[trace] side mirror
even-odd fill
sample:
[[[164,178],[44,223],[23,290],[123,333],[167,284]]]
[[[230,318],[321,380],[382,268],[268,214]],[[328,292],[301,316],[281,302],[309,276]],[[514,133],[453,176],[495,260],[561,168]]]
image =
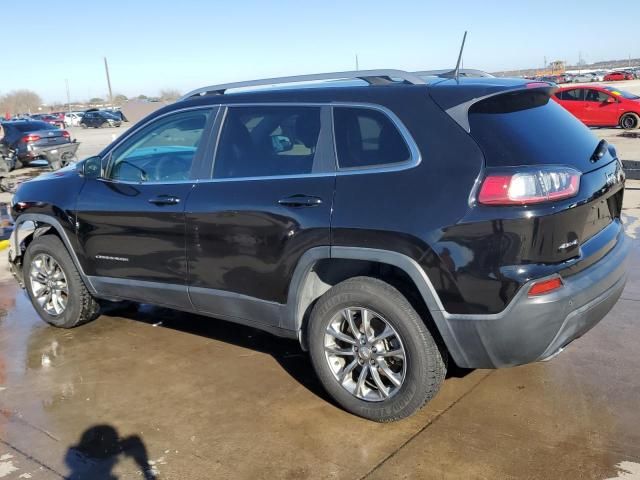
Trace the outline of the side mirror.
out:
[[[290,151],[293,149],[293,144],[292,140],[288,137],[283,135],[272,135],[271,138],[274,153],[280,153]]]
[[[98,156],[93,156],[95,157],[90,157],[83,161],[81,165],[81,173],[85,178],[92,179],[96,179],[102,177],[102,158]]]
[[[608,96],[606,100],[605,99],[605,103],[609,104],[614,103],[618,102],[617,101],[614,97]]]

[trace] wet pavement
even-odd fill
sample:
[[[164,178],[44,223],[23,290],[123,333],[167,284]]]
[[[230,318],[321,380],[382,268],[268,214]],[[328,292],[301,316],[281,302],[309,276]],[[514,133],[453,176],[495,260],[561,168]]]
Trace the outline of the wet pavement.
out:
[[[278,339],[262,332],[220,321],[148,306],[111,308],[93,323],[71,330],[54,329],[39,321],[27,297],[13,282],[0,280],[0,479],[103,479],[333,478],[636,479],[640,478],[640,230],[640,182],[628,181],[623,216],[634,246],[629,265],[629,281],[620,301],[602,322],[550,362],[500,370],[451,371],[439,395],[418,414],[402,422],[384,426],[353,417],[332,404],[316,380],[308,358],[293,341]],[[6,270],[5,252],[0,252],[0,272]]]

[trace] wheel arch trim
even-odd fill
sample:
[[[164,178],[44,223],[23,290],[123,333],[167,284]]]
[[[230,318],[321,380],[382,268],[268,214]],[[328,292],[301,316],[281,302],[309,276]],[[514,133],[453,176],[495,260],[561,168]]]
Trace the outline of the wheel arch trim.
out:
[[[15,221],[14,230],[15,234],[11,236],[10,250],[14,253],[11,259],[12,263],[17,257],[21,257],[20,245],[21,241],[19,234],[20,229],[26,222],[30,221],[39,224],[44,224],[35,229],[32,235],[39,236],[53,228],[61,239],[81,277],[90,293],[95,294],[97,293],[89,278],[85,273],[74,250],[66,232],[59,221],[55,218],[44,214],[27,213],[19,216]]]
[[[297,265],[290,285],[287,304],[287,314],[284,319],[282,327],[296,331],[302,347],[305,348],[303,329],[305,292],[306,284],[310,273],[317,262],[324,259],[363,260],[386,264],[394,266],[405,272],[412,280],[420,293],[428,309],[441,336],[454,359],[466,358],[453,333],[450,329],[442,303],[431,281],[425,272],[415,260],[401,253],[387,250],[358,247],[333,246],[331,247],[318,247],[310,249],[302,256]]]

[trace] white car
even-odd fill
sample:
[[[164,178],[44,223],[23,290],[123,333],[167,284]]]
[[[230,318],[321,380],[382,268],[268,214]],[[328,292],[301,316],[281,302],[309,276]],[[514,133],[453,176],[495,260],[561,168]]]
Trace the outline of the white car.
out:
[[[70,112],[65,114],[64,119],[65,125],[70,126],[79,126],[79,123],[82,118],[84,114],[84,112]]]

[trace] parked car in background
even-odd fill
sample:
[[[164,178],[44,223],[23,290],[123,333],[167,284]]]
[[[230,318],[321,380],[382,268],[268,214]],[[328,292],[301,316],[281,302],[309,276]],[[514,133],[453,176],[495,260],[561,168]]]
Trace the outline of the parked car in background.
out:
[[[592,82],[596,80],[594,75],[590,74],[578,74],[571,76],[571,80],[570,78],[571,83],[587,83]]]
[[[83,128],[91,127],[95,128],[114,127],[120,127],[122,122],[119,118],[108,112],[102,111],[86,111],[78,124]]]
[[[556,83],[557,84],[563,84],[568,82],[568,75],[562,74],[560,75],[548,75],[537,78],[541,81]]]
[[[65,126],[64,118],[60,119],[59,117],[49,114],[35,114],[30,117],[31,119],[41,121],[60,128],[64,128]]]
[[[629,73],[617,71],[618,72],[611,72],[604,76],[604,81],[614,81],[633,80],[633,75]]]
[[[123,122],[128,122],[127,118],[125,116],[121,110],[107,110],[106,112],[111,114],[119,119]]]
[[[608,86],[582,86],[578,87],[568,87],[560,88],[552,98],[588,126],[606,127],[619,126],[625,129],[634,129],[640,127],[640,96]]]
[[[65,119],[65,112],[52,112],[50,115],[55,118],[62,123],[61,124],[62,128],[66,128],[67,125]]]
[[[621,222],[625,177],[614,148],[601,140],[550,98],[556,89],[547,83],[515,79],[424,77],[407,72],[383,70],[298,77],[297,82],[327,80],[323,86],[291,89],[292,77],[281,79],[289,87],[275,88],[276,78],[250,83],[263,89],[229,94],[245,83],[204,87],[151,114],[100,154],[54,175],[23,183],[14,196],[11,213],[15,221],[9,252],[10,267],[41,319],[59,328],[72,328],[98,318],[102,299],[151,303],[247,325],[299,341],[328,394],[347,411],[382,423],[408,417],[434,397],[445,379],[448,364],[466,368],[500,368],[549,359],[599,322],[612,308],[624,289],[630,244]]]
[[[84,112],[69,112],[65,114],[65,124],[68,126],[79,126],[81,120],[84,114]]]
[[[604,81],[604,78],[607,73],[606,71],[600,70],[599,71],[593,72],[592,71],[593,78],[594,76],[594,81],[600,82]]]
[[[2,122],[5,132],[3,143],[10,148],[16,150],[17,154],[16,163],[9,169],[19,168],[40,157],[37,149],[71,143],[71,137],[68,131],[57,128],[49,123],[38,120],[22,120],[18,121]]]

